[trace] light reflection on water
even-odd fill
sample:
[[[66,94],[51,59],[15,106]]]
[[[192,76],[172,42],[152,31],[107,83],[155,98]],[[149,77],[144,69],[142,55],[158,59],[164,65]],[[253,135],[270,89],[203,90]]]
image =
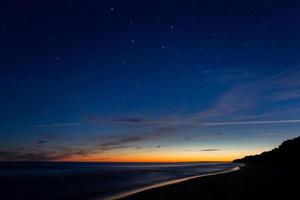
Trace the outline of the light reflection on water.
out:
[[[4,178],[9,181],[14,182],[14,188],[7,188],[7,192],[12,191],[13,195],[17,195],[18,191],[31,199],[49,199],[73,197],[86,195],[91,197],[96,196],[100,199],[113,195],[130,191],[147,186],[167,181],[178,179],[209,173],[224,171],[233,168],[237,164],[227,163],[0,163],[0,178]],[[17,199],[19,196],[12,196]],[[53,191],[49,194],[49,190]],[[38,186],[36,180],[38,180]],[[38,193],[36,192],[38,187]],[[36,196],[38,198],[32,198]]]
[[[192,179],[197,178],[208,176],[221,174],[235,171],[239,170],[241,165],[240,166],[236,166],[229,169],[223,171],[213,172],[197,175],[185,177],[186,178],[180,178],[172,180],[165,181],[147,186],[142,187],[135,189],[129,190],[125,192],[122,192],[118,194],[109,196],[105,198],[101,198],[101,197],[95,199],[99,200],[103,199],[104,200],[114,200],[119,199],[147,190],[160,187],[182,182],[185,181]]]

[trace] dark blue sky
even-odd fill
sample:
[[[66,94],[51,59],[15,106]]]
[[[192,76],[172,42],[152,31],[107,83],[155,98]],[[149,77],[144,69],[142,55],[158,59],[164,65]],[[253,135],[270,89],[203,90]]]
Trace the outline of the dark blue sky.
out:
[[[108,1],[10,1],[2,4],[0,11],[0,111],[0,160],[81,160],[85,157],[95,160],[138,160],[145,155],[152,158],[148,160],[162,160],[154,153],[164,151],[166,156],[177,153],[191,153],[190,160],[221,159],[227,160],[234,157],[271,148],[283,139],[299,135],[298,119],[300,99],[300,73],[299,69],[300,39],[300,3],[293,1],[273,1],[269,0],[253,1]],[[217,151],[200,151],[211,148]],[[172,160],[184,160],[180,156]]]

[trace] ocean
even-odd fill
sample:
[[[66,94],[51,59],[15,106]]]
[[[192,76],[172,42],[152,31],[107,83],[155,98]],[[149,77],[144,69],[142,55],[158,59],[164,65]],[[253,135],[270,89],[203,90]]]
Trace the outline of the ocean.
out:
[[[2,162],[0,165],[0,199],[44,199],[42,200],[55,199],[108,199],[113,196],[145,187],[165,182],[203,174],[226,171],[238,166],[238,164],[228,163],[136,163],[80,163],[58,162]]]

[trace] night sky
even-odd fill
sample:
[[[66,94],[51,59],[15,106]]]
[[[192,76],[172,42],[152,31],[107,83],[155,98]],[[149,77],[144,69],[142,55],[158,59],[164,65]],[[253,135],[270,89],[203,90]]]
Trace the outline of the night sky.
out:
[[[282,140],[300,135],[300,2],[296,1],[255,0],[249,1],[202,1],[198,0],[172,1],[103,0],[93,1],[13,1],[1,2],[0,11],[0,160],[37,161],[227,161],[250,154],[255,154],[270,149],[279,144]]]

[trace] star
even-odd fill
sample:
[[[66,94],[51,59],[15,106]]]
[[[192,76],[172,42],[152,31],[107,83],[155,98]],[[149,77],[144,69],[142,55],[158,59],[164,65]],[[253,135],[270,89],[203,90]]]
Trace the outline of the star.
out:
[[[160,47],[163,49],[167,48],[163,45],[163,46]]]
[[[174,26],[172,24],[170,27],[171,30],[174,30]]]
[[[109,9],[112,11],[114,11],[114,8],[112,7]]]
[[[60,57],[57,56],[56,59],[58,61],[60,61]]]
[[[131,43],[135,43],[135,40],[133,39],[132,38]]]

